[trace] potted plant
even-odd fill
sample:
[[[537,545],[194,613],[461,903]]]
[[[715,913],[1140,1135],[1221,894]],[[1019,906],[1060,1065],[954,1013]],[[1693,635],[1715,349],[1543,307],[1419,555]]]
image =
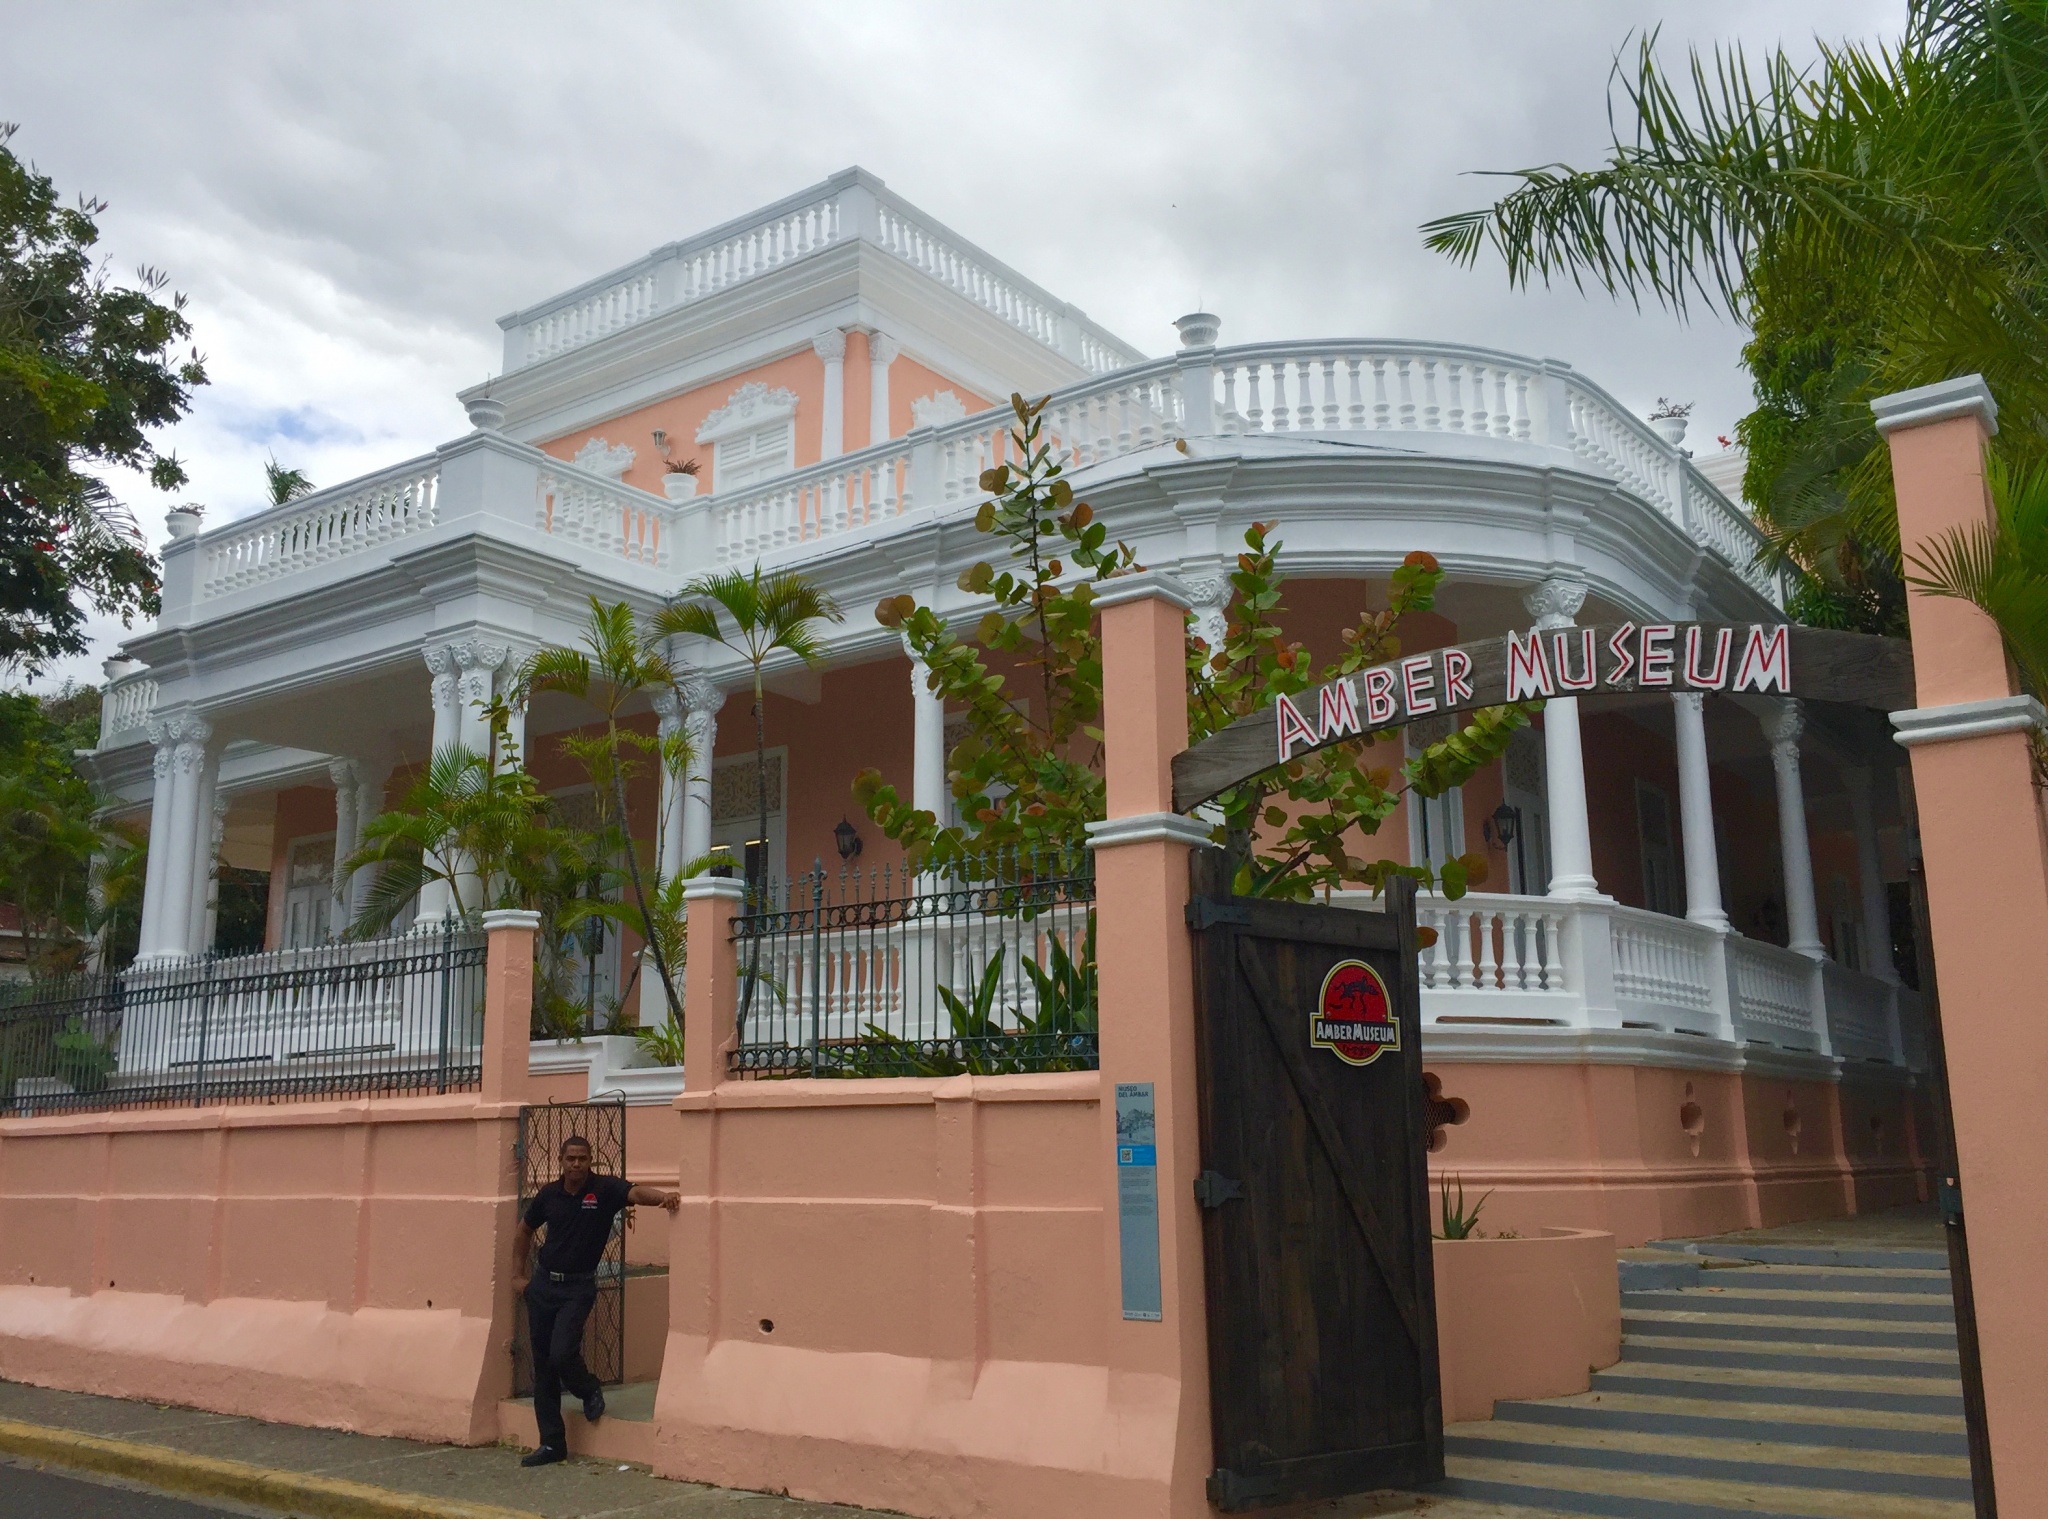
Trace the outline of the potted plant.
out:
[[[664,491],[669,501],[680,502],[694,498],[698,492],[700,466],[696,458],[664,459]]]

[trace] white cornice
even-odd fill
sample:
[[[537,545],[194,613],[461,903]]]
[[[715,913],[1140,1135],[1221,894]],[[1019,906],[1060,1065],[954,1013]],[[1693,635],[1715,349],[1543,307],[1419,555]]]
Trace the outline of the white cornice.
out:
[[[1965,416],[1976,416],[1989,436],[1997,434],[1997,404],[1981,374],[1973,374],[1876,398],[1870,404],[1879,434],[1887,436],[1896,431]]]
[[[1198,847],[1213,847],[1210,825],[1173,812],[1155,812],[1090,822],[1084,826],[1088,847],[1095,850],[1139,843],[1163,842]]]
[[[1923,745],[2013,732],[2048,730],[2048,711],[2038,699],[2028,695],[2013,695],[1927,708],[1916,708],[1890,713],[1897,744],[1909,748]]]

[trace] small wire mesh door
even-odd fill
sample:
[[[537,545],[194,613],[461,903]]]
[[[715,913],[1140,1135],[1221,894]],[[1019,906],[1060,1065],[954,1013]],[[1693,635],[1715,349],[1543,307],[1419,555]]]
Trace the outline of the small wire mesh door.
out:
[[[625,1103],[620,1100],[526,1106],[521,1109],[516,1156],[520,1216],[540,1189],[560,1176],[559,1153],[562,1143],[574,1134],[592,1145],[594,1172],[626,1177]],[[596,1271],[596,1302],[586,1327],[583,1352],[586,1365],[604,1384],[624,1382],[625,1214],[618,1215]],[[533,1364],[524,1302],[516,1305],[513,1351],[514,1396],[529,1396],[533,1390]]]

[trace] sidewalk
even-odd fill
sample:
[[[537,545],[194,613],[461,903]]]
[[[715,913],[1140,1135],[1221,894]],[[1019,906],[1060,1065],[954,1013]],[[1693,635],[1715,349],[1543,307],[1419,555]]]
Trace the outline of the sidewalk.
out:
[[[578,1458],[536,1471],[518,1467],[519,1451],[506,1446],[465,1448],[283,1425],[189,1409],[64,1392],[0,1381],[0,1459],[106,1472],[199,1500],[210,1498],[335,1519],[859,1519],[873,1511],[659,1479],[641,1467]],[[1390,1494],[1349,1499],[1287,1511],[1287,1519],[1372,1519],[1413,1514],[1430,1519],[1539,1519],[1539,1511],[1484,1502]]]

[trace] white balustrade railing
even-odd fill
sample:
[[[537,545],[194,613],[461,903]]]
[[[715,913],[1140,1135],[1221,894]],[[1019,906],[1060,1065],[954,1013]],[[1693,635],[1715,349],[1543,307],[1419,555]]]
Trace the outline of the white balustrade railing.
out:
[[[1709,957],[1719,946],[1714,933],[1678,917],[1622,906],[1608,909],[1612,947],[1613,989],[1617,1001],[1644,1005],[1624,1012],[1662,1009],[1675,1016],[1655,1021],[1694,1026],[1715,1021]]]
[[[1218,350],[1215,356],[1215,423],[1218,434],[1294,432],[1435,432],[1529,440],[1534,430],[1532,407],[1542,404],[1533,389],[1542,371],[1539,364],[1482,351],[1398,343],[1300,342]]]
[[[197,593],[201,600],[217,598],[431,528],[435,522],[439,461],[432,455],[313,495],[203,536]]]
[[[1846,1060],[1896,1062],[1904,1052],[1897,1037],[1894,987],[1877,978],[1852,972],[1829,960],[1821,964],[1829,1038],[1832,1052]]]
[[[676,536],[677,509],[661,497],[548,458],[536,476],[535,525],[542,532],[625,561],[662,569],[669,568]]]
[[[1825,1012],[1816,1010],[1818,969],[1815,960],[1772,944],[1746,938],[1729,940],[1734,1029],[1737,1040],[1765,1043],[1791,1049],[1825,1051]]]
[[[1560,992],[1565,989],[1562,906],[1542,898],[1470,895],[1453,902],[1430,896],[1417,900],[1418,927],[1433,930],[1436,941],[1419,952],[1419,974],[1423,988],[1505,993]]]
[[[1097,375],[1141,362],[1141,355],[1064,303],[920,213],[868,176],[851,172],[693,238],[655,250],[640,260],[502,321],[507,334],[505,363],[508,371],[547,360],[856,238],[869,242]]]
[[[100,712],[100,730],[97,747],[103,749],[115,746],[116,741],[132,741],[144,731],[153,712],[158,690],[157,682],[149,676],[137,674],[122,677],[110,683],[103,695]]]

